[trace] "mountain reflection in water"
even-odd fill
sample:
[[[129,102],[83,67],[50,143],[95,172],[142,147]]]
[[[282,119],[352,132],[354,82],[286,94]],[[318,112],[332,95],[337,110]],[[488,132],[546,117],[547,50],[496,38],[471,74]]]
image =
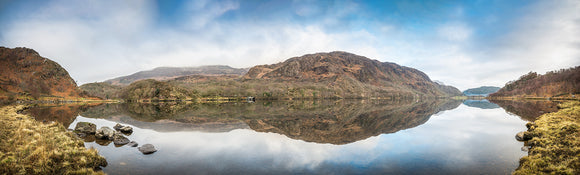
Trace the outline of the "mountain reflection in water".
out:
[[[507,112],[514,115],[518,116],[522,119],[530,122],[534,121],[541,115],[545,113],[556,112],[558,109],[557,105],[561,102],[556,101],[544,100],[492,100],[490,101],[498,105],[502,108]]]
[[[95,147],[110,163],[103,169],[106,174],[508,174],[518,167],[519,158],[527,154],[521,151],[522,143],[514,140],[514,134],[525,129],[526,121],[508,114],[501,108],[484,109],[462,105],[461,101],[432,100],[416,101],[339,100],[335,101],[280,101],[249,103],[198,104],[194,103],[169,103],[149,104],[145,103],[105,104],[93,107],[87,106],[74,107],[65,105],[49,108],[30,109],[29,113],[66,116],[70,117],[36,117],[40,120],[58,119],[71,130],[79,121],[95,123],[98,128],[105,126],[111,127],[118,123],[131,126],[135,129],[127,138],[140,144],[153,144],[158,150],[155,154],[143,155],[134,147],[115,145],[109,142],[85,140],[86,148]]]
[[[248,128],[260,132],[270,132],[282,134],[294,139],[303,140],[309,142],[339,144],[351,143],[384,133],[391,133],[421,125],[429,120],[430,116],[438,112],[455,108],[460,105],[462,101],[448,100],[402,101],[375,101],[342,100],[338,101],[273,101],[254,103],[223,103],[219,104],[173,103],[141,103],[107,104],[91,108],[79,115],[92,118],[103,118],[113,121],[130,124],[142,128],[164,132],[181,131],[226,132],[236,129],[244,129]]]

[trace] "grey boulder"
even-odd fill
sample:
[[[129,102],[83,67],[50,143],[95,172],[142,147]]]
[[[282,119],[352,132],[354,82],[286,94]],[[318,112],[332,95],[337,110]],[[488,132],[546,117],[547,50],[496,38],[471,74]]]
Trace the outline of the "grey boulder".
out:
[[[151,144],[146,144],[142,146],[137,149],[144,154],[150,154],[155,152],[158,150]]]
[[[113,127],[113,128],[118,131],[120,131],[124,133],[129,133],[133,132],[133,128],[129,126],[124,126],[118,123]]]
[[[114,136],[116,132],[112,129],[108,127],[104,126],[97,130],[95,136],[97,139],[101,139],[106,140],[104,139],[113,140],[114,138]]]
[[[92,123],[86,122],[78,122],[75,127],[74,131],[78,133],[93,134],[97,133],[96,132],[96,125]]]
[[[129,139],[125,137],[121,134],[115,134],[113,137],[113,141],[115,145],[124,145],[129,143],[130,141]]]
[[[527,141],[533,138],[532,134],[530,132],[526,131],[522,131],[522,132],[517,133],[515,137],[517,139],[515,140],[522,141]]]

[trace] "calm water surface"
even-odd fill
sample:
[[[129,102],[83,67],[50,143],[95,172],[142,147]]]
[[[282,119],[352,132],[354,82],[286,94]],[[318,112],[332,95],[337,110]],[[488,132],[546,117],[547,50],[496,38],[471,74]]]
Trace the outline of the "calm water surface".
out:
[[[102,105],[81,110],[80,114],[69,121],[69,128],[73,129],[77,122],[83,121],[95,123],[98,128],[105,126],[113,127],[116,123],[132,126],[134,131],[128,138],[142,144],[151,143],[160,151],[145,156],[135,148],[87,140],[85,146],[97,148],[110,164],[102,170],[110,174],[303,174],[508,174],[517,168],[519,159],[528,153],[520,150],[524,143],[514,140],[515,133],[526,130],[524,124],[530,119],[516,115],[486,101],[408,101],[388,102],[356,101],[310,102],[273,102],[214,104],[147,104]]]

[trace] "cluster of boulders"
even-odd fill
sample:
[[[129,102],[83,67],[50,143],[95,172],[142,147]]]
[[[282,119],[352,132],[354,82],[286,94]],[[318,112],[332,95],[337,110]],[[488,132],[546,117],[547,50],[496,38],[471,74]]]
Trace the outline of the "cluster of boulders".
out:
[[[130,141],[130,140],[124,136],[133,132],[133,128],[129,126],[124,126],[118,123],[111,129],[110,127],[104,126],[97,130],[95,124],[88,122],[78,122],[74,130],[74,131],[79,137],[84,138],[90,135],[94,135],[95,138],[101,140],[108,140],[113,142],[114,144],[119,146],[126,145],[133,147],[137,147],[138,143],[134,141]],[[157,151],[153,145],[149,144],[145,144],[137,149],[144,154],[149,154],[153,153]]]
[[[515,137],[517,141],[524,141],[525,143],[521,150],[526,152],[529,151],[530,148],[532,144],[527,142],[532,139],[533,139],[534,135],[533,136],[532,132],[536,127],[535,123],[533,122],[528,122],[526,125],[526,126],[528,130],[526,131],[522,131],[517,133]]]

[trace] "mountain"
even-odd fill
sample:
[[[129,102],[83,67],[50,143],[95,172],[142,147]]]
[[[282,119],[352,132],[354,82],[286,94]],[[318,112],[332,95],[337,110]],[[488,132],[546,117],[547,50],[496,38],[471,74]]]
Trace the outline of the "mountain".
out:
[[[490,94],[490,97],[512,97],[535,98],[573,98],[578,99],[577,95],[580,93],[580,66],[548,72],[543,75],[531,72],[522,76],[517,80],[508,82],[507,84],[496,93]]]
[[[33,99],[60,100],[80,97],[80,92],[75,81],[70,76],[68,72],[57,63],[47,58],[42,57],[35,51],[31,49],[18,47],[13,49],[0,47],[0,68],[1,72],[0,79],[0,100],[2,97],[9,100],[20,99]]]
[[[467,96],[488,96],[489,94],[497,92],[500,88],[501,87],[487,86],[480,86],[482,87],[475,88],[471,88],[464,91],[463,92],[464,95]]]
[[[118,85],[125,86],[130,84],[136,81],[145,79],[166,80],[184,76],[193,75],[204,75],[208,76],[223,75],[234,75],[241,76],[245,74],[249,69],[237,68],[233,68],[228,66],[218,65],[213,65],[211,66],[189,67],[161,67],[146,71],[142,71],[129,75],[108,80],[104,81],[113,85]]]
[[[152,71],[145,71],[123,78],[113,79],[117,84],[130,82],[139,78],[152,77],[154,73],[157,80],[148,83],[165,82],[172,87],[163,89],[186,95],[175,99],[186,99],[198,97],[205,99],[240,99],[251,96],[260,99],[276,100],[285,99],[329,99],[352,98],[367,98],[390,99],[443,97],[463,95],[457,88],[434,82],[424,73],[415,69],[398,65],[394,63],[382,62],[353,54],[344,52],[330,52],[304,55],[304,56],[291,58],[279,64],[254,66],[248,70],[244,76],[239,75],[247,70],[235,69],[225,66],[218,66],[224,70],[231,71],[209,71],[207,66],[204,72],[198,74],[178,76],[185,72],[192,73],[193,71],[185,71],[169,73],[163,69],[156,69]],[[97,83],[83,88],[89,95],[110,98],[119,97],[121,91],[126,94],[131,94],[132,101],[142,97],[155,98],[161,100],[168,95],[158,96],[150,93],[157,93],[151,89],[134,93],[126,86],[118,89]],[[169,68],[173,70],[178,68]]]
[[[462,93],[455,88],[435,83],[424,73],[418,70],[388,62],[382,62],[346,52],[334,51],[336,52],[309,54],[299,57],[291,58],[283,62],[277,64],[256,66],[251,68],[243,78],[246,79],[257,79],[279,81],[288,81],[292,82],[299,81],[324,82],[331,84],[347,84],[341,88],[347,88],[346,91],[350,87],[364,87],[359,84],[370,85],[379,87],[378,91],[389,92],[395,92],[409,96],[419,95],[432,96],[453,96]]]

